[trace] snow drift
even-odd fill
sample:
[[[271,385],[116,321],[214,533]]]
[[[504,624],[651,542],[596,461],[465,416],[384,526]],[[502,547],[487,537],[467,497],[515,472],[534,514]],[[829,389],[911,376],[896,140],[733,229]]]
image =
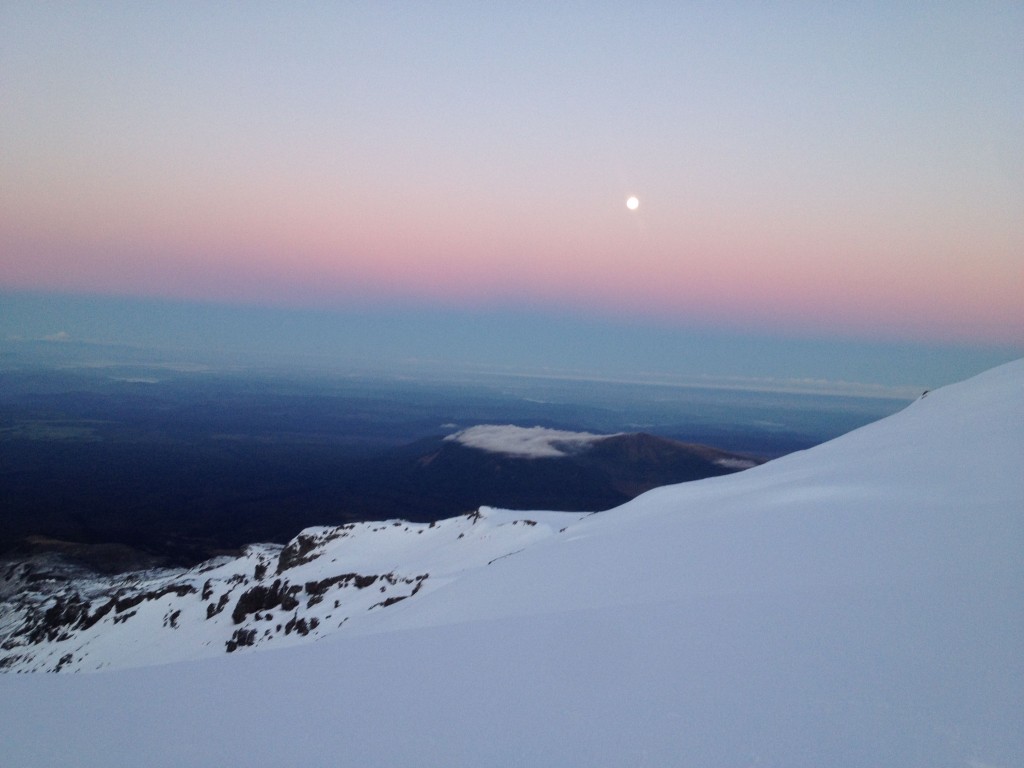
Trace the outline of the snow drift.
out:
[[[900,413],[826,444],[732,476],[658,489],[613,510],[531,534],[518,549],[450,569],[412,598],[366,614],[351,627],[295,647],[89,675],[0,675],[0,742],[11,765],[345,765],[960,766],[1005,768],[1024,764],[1024,478],[1024,360],[927,395]],[[393,550],[374,572],[400,568]]]

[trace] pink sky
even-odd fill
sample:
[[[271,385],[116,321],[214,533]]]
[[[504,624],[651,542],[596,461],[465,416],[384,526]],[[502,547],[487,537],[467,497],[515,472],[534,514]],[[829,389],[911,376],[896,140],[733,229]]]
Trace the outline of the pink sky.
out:
[[[44,8],[26,4],[3,11],[0,68],[9,73],[0,102],[3,183],[0,187],[0,288],[158,296],[320,307],[417,302],[462,306],[547,306],[601,314],[788,332],[1013,344],[1024,342],[1024,163],[1019,118],[1024,79],[1018,51],[1024,12],[1010,8],[982,19],[949,7],[928,17],[753,11],[746,17],[680,11],[630,14],[602,5],[586,20],[555,15],[545,24],[509,11],[449,17],[442,11],[325,11],[281,19],[268,10],[246,14],[157,4],[148,10]],[[642,200],[636,213],[624,207],[630,193]]]

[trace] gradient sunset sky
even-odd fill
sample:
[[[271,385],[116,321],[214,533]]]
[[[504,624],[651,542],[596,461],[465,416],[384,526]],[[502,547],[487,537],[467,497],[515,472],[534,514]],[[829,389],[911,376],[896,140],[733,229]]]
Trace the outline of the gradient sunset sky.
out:
[[[54,3],[13,0],[0,5],[0,289],[27,319],[26,302],[81,295],[321,312],[454,312],[465,318],[497,312],[593,318],[603,328],[624,325],[862,343],[913,343],[1024,350],[1024,4],[1009,2],[859,3],[294,3],[126,2]]]

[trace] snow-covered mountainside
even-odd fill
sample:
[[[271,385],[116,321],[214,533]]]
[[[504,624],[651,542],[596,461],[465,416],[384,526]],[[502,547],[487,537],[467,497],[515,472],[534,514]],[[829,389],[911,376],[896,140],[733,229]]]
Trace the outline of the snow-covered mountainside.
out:
[[[176,658],[188,661],[85,675],[0,675],[0,736],[5,762],[14,765],[351,765],[952,766],[1002,768],[1024,763],[1024,411],[1024,361],[928,394],[900,413],[824,445],[727,477],[656,489],[616,509],[589,516],[488,511],[434,525],[313,529],[282,550],[254,546],[242,561],[212,563],[185,575],[152,574],[134,591],[111,597],[102,585],[54,611],[47,623],[28,619],[54,607],[32,603],[24,571],[10,574],[23,603],[4,618],[9,643],[42,633],[42,642],[11,646],[11,668],[51,668],[62,661],[52,648],[69,643],[64,669],[135,665]]]
[[[172,569],[105,576],[87,573],[47,557],[9,563],[0,577],[0,671],[89,671],[156,664],[307,642],[359,624],[365,616],[434,589],[529,546],[580,519],[580,514],[541,512],[528,515],[484,508],[469,515],[429,524],[388,521],[306,529],[286,546],[263,544],[249,546],[240,558],[222,558],[185,571]]]

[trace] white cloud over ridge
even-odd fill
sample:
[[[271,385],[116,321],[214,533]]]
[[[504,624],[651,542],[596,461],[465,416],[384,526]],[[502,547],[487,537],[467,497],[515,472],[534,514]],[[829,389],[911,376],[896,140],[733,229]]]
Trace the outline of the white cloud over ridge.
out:
[[[450,435],[444,440],[457,442],[465,446],[489,452],[524,458],[552,458],[563,457],[587,448],[594,442],[612,436],[581,432],[574,432],[536,426],[527,428],[511,425],[478,425]]]
[[[726,468],[736,469],[740,470],[749,469],[757,466],[757,462],[739,458],[723,458],[715,460],[714,464]]]

